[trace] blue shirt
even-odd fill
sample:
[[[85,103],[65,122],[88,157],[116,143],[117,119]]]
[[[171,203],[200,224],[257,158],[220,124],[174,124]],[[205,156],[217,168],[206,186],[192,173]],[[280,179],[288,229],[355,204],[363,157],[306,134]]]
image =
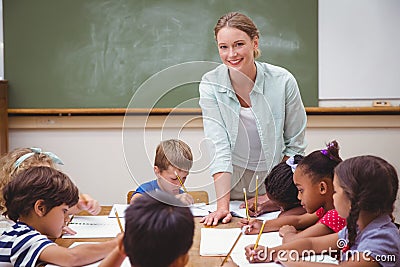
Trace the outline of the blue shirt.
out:
[[[0,237],[0,266],[35,266],[39,263],[38,259],[43,250],[48,246],[56,244],[40,233],[33,228],[23,223],[18,222],[11,227],[4,231]]]
[[[143,194],[149,192],[155,191],[156,190],[160,190],[162,191],[157,182],[157,179],[149,182],[147,182],[139,186],[133,194],[134,196],[136,193]],[[180,194],[184,192],[184,191],[180,189],[179,192]]]
[[[381,215],[368,224],[361,232],[358,232],[354,244],[347,253],[352,254],[356,252],[364,252],[368,255],[376,260],[383,267],[396,267],[398,262],[400,262],[400,236],[399,231],[388,215]],[[348,240],[348,231],[346,226],[338,234],[339,239]],[[346,255],[342,254],[342,259],[346,261]],[[388,257],[393,257],[391,262]],[[358,256],[361,258],[364,256],[360,255]]]
[[[284,155],[291,156],[297,154],[304,155],[306,144],[304,139],[307,120],[305,111],[296,80],[291,73],[280,67],[265,63],[255,62],[257,69],[255,84],[250,94],[251,108],[255,118],[256,125],[265,157],[267,166],[265,168],[268,172],[281,161]],[[232,87],[227,66],[223,64],[204,75],[199,86],[200,98],[199,104],[202,110],[204,132],[206,139],[212,142],[213,147],[210,153],[213,160],[210,164],[210,171],[212,175],[219,172],[227,172],[232,173],[232,154],[234,150],[238,134],[240,104]]]

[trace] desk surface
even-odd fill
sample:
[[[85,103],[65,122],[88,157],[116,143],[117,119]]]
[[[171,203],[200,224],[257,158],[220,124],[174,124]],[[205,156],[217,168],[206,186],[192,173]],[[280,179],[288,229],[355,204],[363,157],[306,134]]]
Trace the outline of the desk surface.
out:
[[[202,217],[195,217],[195,231],[194,235],[193,244],[189,252],[189,262],[186,267],[193,267],[206,266],[211,267],[220,265],[225,257],[203,257],[199,255],[200,248],[201,230],[199,230],[205,226],[199,222]],[[59,245],[64,247],[68,247],[75,242],[102,242],[111,239],[109,238],[83,239],[74,239],[58,238],[55,242]],[[238,224],[239,218],[233,217],[232,222],[228,224],[220,224],[216,227],[221,228],[233,228],[238,227]],[[110,206],[103,206],[101,211],[99,215],[108,215],[112,207]],[[229,267],[238,266],[233,263],[230,258],[223,266]],[[79,215],[89,215],[84,212]]]

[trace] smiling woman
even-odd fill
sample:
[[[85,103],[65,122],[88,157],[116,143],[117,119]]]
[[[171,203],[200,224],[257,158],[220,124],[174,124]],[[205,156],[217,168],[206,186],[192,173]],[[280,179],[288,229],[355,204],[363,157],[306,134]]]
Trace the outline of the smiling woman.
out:
[[[254,196],[256,191],[255,181],[257,176],[262,180],[259,184],[258,192],[265,194],[264,179],[272,168],[284,159],[296,154],[304,154],[305,145],[304,134],[306,123],[306,115],[296,80],[290,72],[283,68],[266,63],[254,61],[260,55],[259,46],[259,31],[251,19],[242,13],[232,12],[221,17],[214,28],[214,32],[221,61],[224,63],[203,76],[199,87],[200,95],[200,106],[202,110],[205,137],[210,140],[213,147],[210,148],[211,156],[210,168],[214,181],[217,199],[217,210],[204,218],[203,222],[208,225],[217,224],[220,219],[224,223],[231,221],[231,215],[229,211],[229,200],[238,199],[243,201],[243,188],[247,191],[249,196]],[[267,212],[278,208],[271,204]],[[268,203],[268,198],[264,195],[261,199]]]

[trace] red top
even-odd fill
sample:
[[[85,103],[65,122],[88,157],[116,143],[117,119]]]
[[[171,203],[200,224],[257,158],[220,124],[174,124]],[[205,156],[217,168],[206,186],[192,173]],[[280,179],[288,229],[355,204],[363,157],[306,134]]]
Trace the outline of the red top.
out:
[[[335,209],[330,210],[326,212],[325,211],[323,207],[321,207],[316,211],[316,215],[320,218],[318,222],[323,224],[334,231],[335,232],[339,232],[345,225],[346,227],[346,219],[343,218],[339,216],[339,215]]]

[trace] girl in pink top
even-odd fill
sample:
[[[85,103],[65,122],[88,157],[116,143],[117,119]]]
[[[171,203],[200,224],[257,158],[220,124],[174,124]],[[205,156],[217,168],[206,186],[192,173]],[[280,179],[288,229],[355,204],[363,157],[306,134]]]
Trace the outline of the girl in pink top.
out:
[[[331,141],[325,149],[315,151],[303,158],[298,165],[293,175],[293,180],[298,190],[298,197],[303,207],[307,212],[306,214],[294,216],[287,216],[267,221],[264,228],[264,232],[279,231],[284,243],[299,238],[325,235],[340,231],[346,224],[345,219],[339,216],[334,208],[333,201],[333,181],[334,169],[342,160],[339,155],[339,147],[337,141]],[[247,233],[254,234],[258,233],[261,227],[262,222],[252,219],[249,221],[242,219],[241,223],[249,228]]]

